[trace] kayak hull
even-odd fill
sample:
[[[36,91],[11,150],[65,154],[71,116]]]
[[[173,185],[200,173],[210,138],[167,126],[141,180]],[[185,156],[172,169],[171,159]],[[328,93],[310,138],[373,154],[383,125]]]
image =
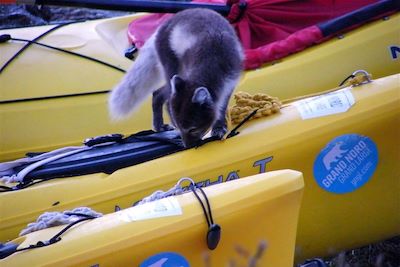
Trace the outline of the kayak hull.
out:
[[[157,205],[152,203],[123,210],[77,225],[61,236],[62,240],[45,248],[35,249],[14,254],[0,261],[2,266],[124,266],[153,266],[140,264],[155,255],[167,255],[173,253],[182,257],[193,266],[206,265],[205,254],[211,266],[223,266],[234,260],[238,265],[250,261],[237,252],[238,247],[254,255],[261,241],[268,246],[257,262],[260,266],[277,266],[288,267],[293,265],[295,236],[303,186],[302,174],[288,169],[249,177],[209,187],[204,189],[210,203],[214,221],[221,226],[221,239],[216,249],[212,251],[208,249],[205,240],[207,225],[200,204],[191,191],[183,195],[172,197],[177,203],[173,204],[171,197],[162,201],[156,201]],[[42,240],[47,240],[64,227],[60,226],[32,233],[15,240],[21,248]],[[154,207],[170,204],[167,211],[174,215],[167,215],[161,211],[155,211]],[[152,212],[154,218],[144,218],[147,212]],[[176,211],[181,208],[181,214]],[[170,260],[177,259],[171,256]],[[178,266],[190,266],[182,264]]]
[[[121,78],[123,73],[99,64],[63,53],[32,45],[7,67],[0,75],[1,90],[0,102],[1,139],[6,141],[0,142],[0,161],[22,157],[25,152],[38,152],[47,151],[58,147],[78,144],[88,137],[108,134],[114,132],[126,134],[151,128],[151,105],[150,100],[144,103],[140,110],[126,121],[114,122],[109,118],[107,107],[108,92]],[[275,62],[267,64],[256,70],[245,72],[237,89],[251,93],[266,93],[284,99],[316,92],[337,86],[344,78],[357,69],[366,69],[377,78],[397,73],[400,66],[400,57],[390,51],[390,47],[399,46],[398,33],[400,29],[400,17],[398,13],[388,18],[371,23],[336,38]],[[71,24],[58,29],[38,41],[63,48],[71,51],[94,57],[124,69],[128,68],[132,62],[123,56],[124,49],[128,46],[126,32],[129,23],[140,15]],[[54,26],[43,26],[0,31],[0,34],[8,33],[17,38],[33,39]],[[14,42],[0,44],[1,53],[0,64],[1,66],[22,47],[24,43]]]
[[[84,205],[99,211],[108,213],[113,211],[116,204],[124,208],[156,190],[169,188],[178,177],[190,176],[203,186],[232,180],[268,171],[289,168],[298,170],[304,173],[305,181],[305,191],[299,221],[296,246],[296,259],[301,260],[308,257],[329,255],[345,249],[363,245],[399,234],[400,215],[397,213],[400,170],[398,165],[400,141],[398,137],[400,133],[399,123],[400,113],[399,75],[393,75],[353,88],[348,88],[356,103],[345,112],[309,119],[302,119],[297,108],[292,104],[282,109],[281,113],[248,122],[239,129],[239,135],[220,142],[213,142],[196,149],[191,149],[116,171],[110,175],[101,173],[69,178],[56,179],[14,192],[1,193],[0,197],[3,214],[0,223],[2,240],[12,239],[28,222],[34,221],[39,214],[49,210],[65,210]],[[336,143],[345,142],[354,137],[360,141],[367,140],[374,144],[369,148],[377,158],[371,159],[373,170],[370,177],[362,176],[365,183],[355,187],[351,192],[330,191],[320,184],[325,182],[314,168],[323,166],[319,159]],[[359,165],[353,174],[365,170],[365,165]],[[357,162],[364,162],[362,157]]]

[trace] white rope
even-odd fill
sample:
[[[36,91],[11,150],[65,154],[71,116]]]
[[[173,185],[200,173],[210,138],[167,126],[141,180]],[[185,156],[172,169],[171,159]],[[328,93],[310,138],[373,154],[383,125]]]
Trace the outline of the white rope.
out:
[[[3,167],[5,173],[18,166],[28,163],[33,163],[22,170],[16,174],[13,174],[10,176],[5,175],[0,178],[0,182],[7,184],[13,183],[22,182],[25,176],[35,169],[45,164],[67,156],[75,154],[81,152],[86,151],[91,149],[92,147],[83,146],[81,147],[71,147],[60,149],[59,148],[58,152],[54,151],[45,153],[47,155],[42,156],[43,154],[36,157],[40,157],[41,159],[35,157],[22,159],[11,162],[0,163],[0,172]],[[7,170],[6,167],[10,167]],[[0,175],[2,175],[1,171]]]
[[[45,153],[43,153],[33,157],[27,157],[19,159],[13,161],[0,163],[0,174],[1,176],[10,175],[14,173],[14,168],[17,167],[27,164],[39,161],[53,156],[82,148],[84,146],[70,146],[72,147],[68,147],[62,148],[52,151]]]
[[[140,205],[157,200],[171,196],[176,195],[182,194],[184,192],[183,188],[181,184],[184,181],[188,181],[192,184],[194,185],[195,184],[193,180],[192,179],[187,177],[183,177],[177,182],[178,183],[165,192],[161,190],[158,190],[153,193],[149,196],[144,198],[135,205]]]
[[[21,231],[19,235],[21,236],[33,232],[55,226],[69,224],[82,218],[82,216],[73,215],[69,215],[69,213],[77,213],[89,215],[97,218],[102,216],[103,214],[97,212],[87,207],[80,207],[72,210],[73,211],[55,212],[46,212],[41,215],[37,218],[36,222],[29,223],[26,228]],[[185,177],[179,180],[176,185],[171,188],[165,192],[161,190],[156,191],[149,196],[142,199],[142,200],[136,204],[139,205],[157,200],[171,196],[180,194],[184,193],[182,185],[182,181],[189,181],[193,185],[195,185],[194,181],[191,178]]]
[[[20,232],[19,236],[25,235],[29,233],[44,229],[55,226],[63,225],[72,223],[82,218],[82,216],[72,215],[68,215],[68,213],[78,213],[87,215],[95,217],[100,217],[104,215],[97,212],[87,207],[80,207],[72,210],[73,211],[55,212],[46,212],[41,215],[37,218],[36,222],[30,223],[27,226],[27,227]]]
[[[45,153],[32,157],[28,157],[9,162],[0,163],[0,182],[7,184],[22,182],[25,176],[35,169],[48,163],[59,159],[65,157],[82,152],[87,151],[95,147],[110,145],[116,142],[108,142],[92,146],[74,146],[62,148],[49,152]],[[15,173],[14,168],[21,166],[26,165],[30,164],[19,172]]]

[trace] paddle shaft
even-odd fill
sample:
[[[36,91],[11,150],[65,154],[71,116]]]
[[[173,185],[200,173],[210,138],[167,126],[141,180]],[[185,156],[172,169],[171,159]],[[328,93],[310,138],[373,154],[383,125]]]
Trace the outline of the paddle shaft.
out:
[[[79,7],[108,10],[123,11],[141,12],[164,13],[175,13],[185,9],[194,8],[204,8],[211,9],[225,16],[230,12],[230,6],[221,4],[198,3],[188,2],[166,1],[133,0],[112,0],[108,1],[100,0],[12,0],[10,1],[4,0],[9,3],[37,5],[52,5],[56,6]]]

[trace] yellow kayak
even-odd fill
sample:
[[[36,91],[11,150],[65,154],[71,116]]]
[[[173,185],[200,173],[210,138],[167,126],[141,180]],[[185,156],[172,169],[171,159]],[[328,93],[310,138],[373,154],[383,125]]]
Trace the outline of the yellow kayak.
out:
[[[208,228],[202,208],[195,196],[190,190],[182,195],[172,196],[129,208],[78,224],[61,235],[61,240],[48,246],[15,253],[0,261],[0,266],[139,266],[143,267],[160,266],[165,263],[169,266],[225,266],[230,263],[246,264],[253,259],[257,266],[284,267],[293,266],[296,229],[303,187],[303,181],[301,172],[289,170],[282,170],[252,176],[207,187],[203,190],[210,204],[214,225],[220,226],[220,240],[212,251],[207,246],[206,237]],[[10,242],[18,245],[19,249],[34,245],[39,241],[47,241],[66,226],[58,226],[22,236]],[[250,255],[245,256],[239,251],[248,251]]]
[[[19,190],[0,193],[1,212],[0,227],[1,241],[12,239],[30,222],[34,221],[38,215],[46,211],[65,210],[80,206],[87,206],[104,213],[113,212],[116,205],[125,208],[159,188],[164,190],[170,188],[179,177],[190,176],[198,183],[205,186],[273,170],[288,168],[302,171],[305,179],[305,188],[297,232],[296,259],[300,260],[317,255],[321,256],[335,253],[344,249],[359,246],[399,234],[400,216],[397,205],[400,171],[398,160],[400,109],[400,75],[396,74],[354,87],[348,87],[325,94],[318,98],[308,98],[289,103],[277,114],[247,122],[239,130],[239,134],[226,140],[209,143],[196,149],[190,149],[121,169],[90,174],[67,178],[53,179]]]
[[[133,116],[129,120],[113,124],[109,118],[106,105],[107,93],[120,79],[124,73],[113,68],[57,51],[35,45],[31,45],[5,68],[0,75],[1,92],[0,97],[0,117],[1,125],[0,160],[4,161],[21,157],[28,151],[46,151],[63,146],[78,144],[88,137],[118,132],[125,134],[151,128],[151,106],[149,101]],[[365,69],[373,73],[376,78],[394,74],[400,69],[400,59],[389,48],[399,46],[400,15],[397,13],[389,17],[370,23],[352,31],[303,51],[244,74],[237,90],[252,93],[266,93],[284,99],[321,91],[337,86],[347,75],[357,69]],[[71,24],[56,29],[39,39],[40,42],[101,60],[118,68],[127,69],[132,62],[124,57],[124,49],[128,46],[127,31],[128,24],[143,15],[129,16]],[[13,38],[34,39],[55,26],[37,27],[1,30],[0,34],[10,34]],[[0,44],[0,66],[2,66],[23,47],[25,43],[13,41]]]

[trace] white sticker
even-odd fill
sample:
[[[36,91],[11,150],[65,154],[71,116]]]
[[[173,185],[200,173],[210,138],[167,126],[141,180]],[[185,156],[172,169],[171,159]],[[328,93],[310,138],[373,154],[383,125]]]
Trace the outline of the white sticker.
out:
[[[309,98],[298,101],[294,103],[301,115],[302,119],[308,119],[326,116],[334,114],[346,112],[355,102],[354,98],[350,90],[347,88],[342,90],[341,90],[319,96]]]
[[[171,216],[182,215],[182,210],[178,201],[174,196],[166,198],[147,203],[140,205],[124,210],[119,213],[120,218],[124,221],[130,222],[133,221],[145,220],[149,219],[156,218]]]

